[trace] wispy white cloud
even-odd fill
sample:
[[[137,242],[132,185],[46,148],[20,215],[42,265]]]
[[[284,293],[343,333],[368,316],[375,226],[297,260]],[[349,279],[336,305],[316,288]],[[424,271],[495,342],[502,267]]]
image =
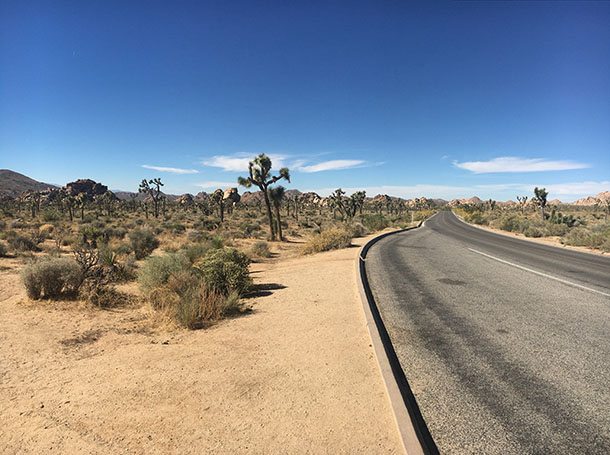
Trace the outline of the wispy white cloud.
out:
[[[145,164],[140,167],[147,169],[154,170],[160,172],[172,173],[177,174],[196,174],[200,171],[193,169],[187,169],[170,167],[154,166]]]
[[[244,172],[248,170],[249,162],[258,154],[238,154],[234,155],[216,155],[202,160],[202,164],[205,166],[219,168],[224,171],[233,172]],[[276,154],[267,154],[272,161],[273,167],[278,169],[287,165],[285,163],[286,158],[285,156]]]
[[[362,160],[330,160],[310,165],[301,165],[300,167],[296,167],[295,170],[307,173],[312,173],[325,171],[340,170],[350,169],[364,166],[366,161]]]
[[[328,171],[351,169],[359,167],[383,165],[385,163],[375,163],[371,164],[359,159],[345,159],[329,160],[316,163],[304,158],[279,154],[267,154],[272,161],[274,169],[279,169],[283,167],[289,167],[291,171],[309,173]],[[218,168],[228,172],[243,172],[247,171],[249,163],[256,154],[247,154],[242,153],[233,155],[216,155],[202,160],[200,164],[210,167]]]
[[[516,173],[535,172],[556,171],[580,169],[591,167],[589,164],[576,162],[568,160],[549,160],[541,158],[523,158],[506,156],[508,157],[500,157],[485,161],[453,162],[454,166],[458,168],[470,171],[476,174],[491,173]]]
[[[235,182],[221,181],[206,181],[198,183],[194,185],[203,189],[212,189],[223,188],[236,187],[239,185]]]

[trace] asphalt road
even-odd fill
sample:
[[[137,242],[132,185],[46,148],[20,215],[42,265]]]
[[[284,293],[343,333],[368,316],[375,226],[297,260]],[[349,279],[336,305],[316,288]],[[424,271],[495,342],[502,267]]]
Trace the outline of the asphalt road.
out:
[[[610,258],[551,247],[491,233],[466,225],[449,212],[440,212],[418,229],[386,237],[370,248],[366,261],[366,271],[375,299],[400,361],[433,437],[442,453],[511,454],[610,454]]]

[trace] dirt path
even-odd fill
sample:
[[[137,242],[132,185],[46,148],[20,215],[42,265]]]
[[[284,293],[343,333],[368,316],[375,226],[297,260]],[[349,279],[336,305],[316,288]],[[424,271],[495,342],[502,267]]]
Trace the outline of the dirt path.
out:
[[[399,453],[399,440],[366,329],[355,281],[355,262],[357,247],[269,264],[255,264],[253,276],[263,289],[252,301],[253,313],[221,323],[207,330],[163,332],[151,327],[144,308],[123,308],[112,312],[76,307],[74,302],[28,303],[22,291],[18,273],[7,258],[2,260],[0,275],[0,443],[6,453],[326,453]]]

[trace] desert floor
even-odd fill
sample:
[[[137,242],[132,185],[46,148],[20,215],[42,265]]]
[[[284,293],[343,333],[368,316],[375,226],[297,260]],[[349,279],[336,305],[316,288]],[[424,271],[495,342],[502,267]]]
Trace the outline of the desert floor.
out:
[[[92,308],[76,302],[29,302],[21,285],[17,259],[0,259],[0,445],[5,453],[390,453],[400,452],[399,439],[366,328],[361,301],[357,292],[355,262],[359,248],[351,248],[304,257],[294,255],[251,266],[259,292],[247,300],[253,311],[200,331],[173,330],[154,320],[143,303],[107,310]],[[357,245],[366,239],[355,239]]]

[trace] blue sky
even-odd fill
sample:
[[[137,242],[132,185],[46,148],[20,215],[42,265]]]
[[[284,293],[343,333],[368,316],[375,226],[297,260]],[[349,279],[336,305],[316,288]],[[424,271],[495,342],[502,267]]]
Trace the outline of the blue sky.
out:
[[[571,200],[610,188],[610,2],[525,2],[469,1],[413,3],[396,1],[346,2],[134,2],[1,1],[0,6],[0,168],[12,169],[46,182],[62,184],[73,179],[90,177],[115,189],[136,190],[140,179],[160,176],[171,193],[193,192],[234,183],[251,156],[264,152],[292,170],[292,187],[324,193],[337,187],[403,196],[509,198],[528,193],[535,184],[548,187],[551,198]]]

